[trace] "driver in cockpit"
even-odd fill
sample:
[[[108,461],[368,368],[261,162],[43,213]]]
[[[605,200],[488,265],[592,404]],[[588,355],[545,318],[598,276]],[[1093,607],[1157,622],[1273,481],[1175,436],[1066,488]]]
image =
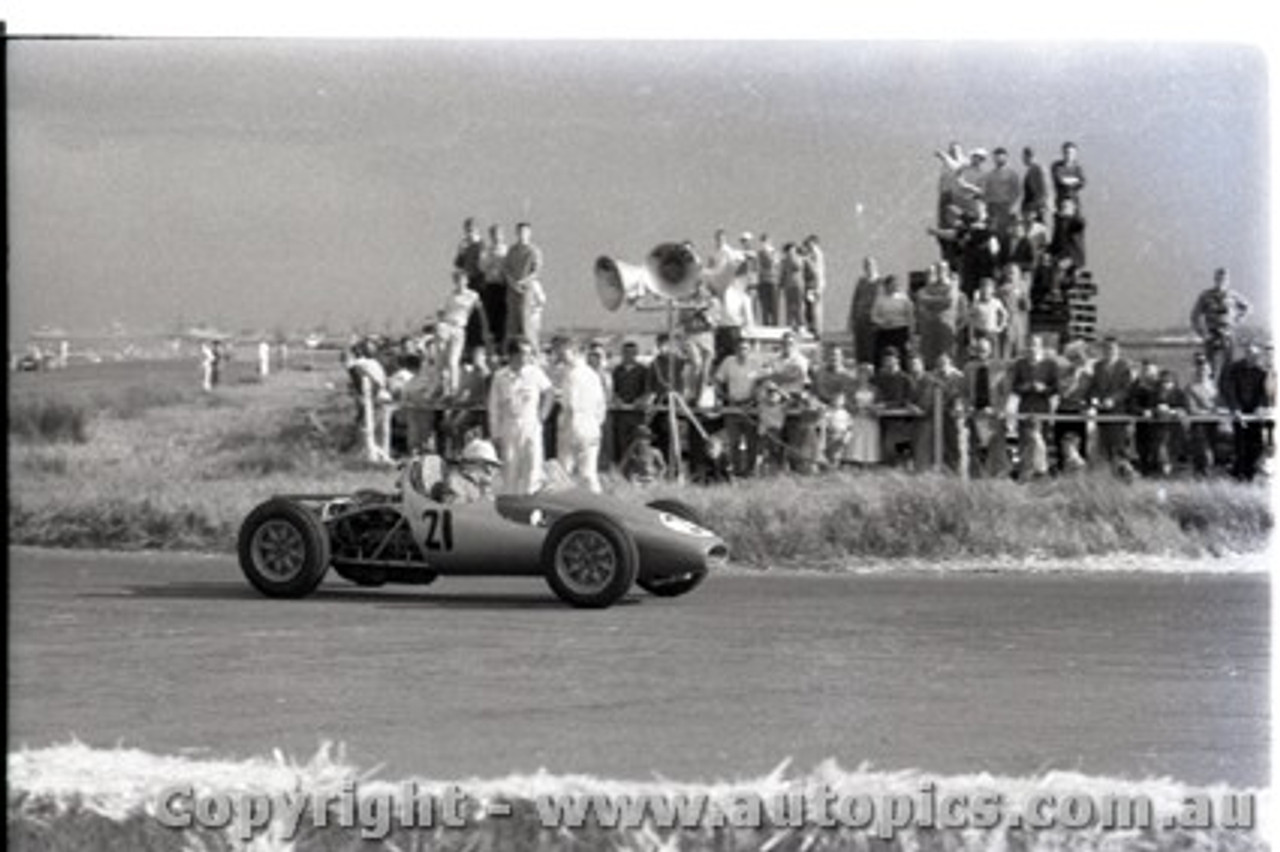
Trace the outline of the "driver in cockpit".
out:
[[[432,500],[444,504],[476,502],[493,499],[493,481],[502,464],[492,443],[488,440],[477,438],[468,443],[457,460],[449,468],[441,480],[431,487],[430,496]]]

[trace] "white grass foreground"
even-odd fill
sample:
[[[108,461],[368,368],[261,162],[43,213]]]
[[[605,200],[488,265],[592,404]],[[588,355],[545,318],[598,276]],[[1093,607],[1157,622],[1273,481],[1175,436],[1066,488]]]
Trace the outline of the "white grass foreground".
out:
[[[529,775],[455,781],[415,780],[418,796],[441,798],[461,789],[466,802],[464,827],[393,828],[376,837],[360,831],[371,822],[317,827],[309,811],[296,832],[289,831],[287,815],[273,812],[269,824],[249,830],[248,817],[219,829],[175,828],[163,824],[160,802],[176,788],[191,787],[196,797],[219,795],[242,804],[247,796],[308,799],[355,790],[356,807],[379,796],[392,799],[405,793],[405,782],[380,780],[347,764],[342,751],[325,744],[307,763],[296,762],[277,752],[273,757],[233,760],[154,754],[126,748],[100,749],[76,743],[12,752],[8,758],[8,848],[33,850],[102,849],[244,850],[278,852],[298,850],[617,850],[621,852],[677,852],[681,850],[760,850],[764,852],[807,852],[834,849],[971,850],[1268,849],[1271,790],[1189,786],[1170,779],[1124,780],[1061,772],[1018,778],[983,774],[940,776],[914,771],[845,770],[829,760],[807,774],[789,773],[785,762],[766,778],[712,783],[614,781],[582,776]],[[774,823],[667,826],[648,820],[633,826],[546,827],[540,813],[548,800],[621,800],[686,797],[742,817],[744,802],[763,802],[765,808],[808,795],[859,799],[883,810],[861,828],[795,824],[773,811]],[[1007,815],[1091,799],[1096,804],[1125,797],[1150,801],[1155,830],[1081,825],[1081,810],[1063,826],[1011,828]],[[924,828],[917,821],[900,825],[887,822],[893,800],[922,816],[926,794],[936,804],[949,798],[974,803],[999,797],[1000,824],[977,828]],[[1254,829],[1222,827],[1219,807],[1229,798],[1251,797]],[[1198,801],[1213,806],[1212,827],[1167,827],[1169,818],[1185,818]],[[340,814],[340,805],[329,804],[330,815]]]

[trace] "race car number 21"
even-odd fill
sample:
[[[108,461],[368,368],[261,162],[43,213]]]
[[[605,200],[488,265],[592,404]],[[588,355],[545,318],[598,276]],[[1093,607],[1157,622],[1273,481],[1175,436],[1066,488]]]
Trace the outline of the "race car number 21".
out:
[[[426,533],[424,544],[426,550],[432,552],[451,551],[453,547],[453,533],[452,512],[447,509],[428,509],[423,512],[423,520],[426,525]]]

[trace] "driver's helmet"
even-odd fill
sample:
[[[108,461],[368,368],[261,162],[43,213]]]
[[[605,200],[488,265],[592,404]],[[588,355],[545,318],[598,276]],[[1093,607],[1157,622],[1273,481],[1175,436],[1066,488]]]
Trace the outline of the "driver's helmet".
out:
[[[476,438],[469,442],[464,448],[459,458],[460,463],[483,463],[495,466],[501,466],[502,462],[499,457],[496,450],[491,442],[480,438]]]

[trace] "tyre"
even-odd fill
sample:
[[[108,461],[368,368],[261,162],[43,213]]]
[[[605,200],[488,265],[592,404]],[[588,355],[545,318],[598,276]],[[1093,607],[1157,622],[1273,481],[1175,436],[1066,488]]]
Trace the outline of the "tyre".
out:
[[[327,531],[314,513],[289,500],[273,499],[257,506],[242,523],[238,543],[238,552],[241,568],[251,585],[264,595],[276,598],[299,598],[307,596],[319,585],[329,567],[330,555]]]
[[[610,606],[626,594],[636,579],[639,561],[638,550],[630,533],[607,515],[591,511],[578,511],[565,516],[555,522],[548,534],[542,549],[542,567],[549,586],[565,602],[579,608],[604,608]]]

